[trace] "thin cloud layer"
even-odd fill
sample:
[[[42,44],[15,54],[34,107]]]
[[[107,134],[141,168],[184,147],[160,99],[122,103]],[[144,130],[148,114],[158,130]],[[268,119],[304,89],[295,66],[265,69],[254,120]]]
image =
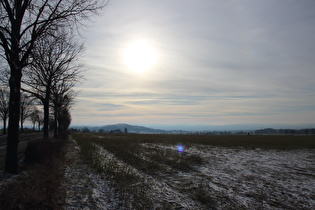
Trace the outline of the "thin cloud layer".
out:
[[[87,50],[84,58],[87,70],[85,74],[86,81],[77,89],[81,90],[77,104],[72,112],[74,124],[107,124],[121,122],[143,124],[181,124],[191,125],[202,124],[206,125],[239,124],[314,124],[315,114],[315,88],[313,79],[315,75],[314,66],[315,43],[313,39],[315,35],[315,3],[311,1],[278,1],[274,0],[260,1],[150,1],[139,0],[131,2],[125,1],[112,1],[101,16],[95,19],[95,23],[85,33]],[[152,68],[143,74],[137,74],[129,70],[123,62],[123,52],[132,40],[143,39],[148,41],[158,54],[158,60]]]

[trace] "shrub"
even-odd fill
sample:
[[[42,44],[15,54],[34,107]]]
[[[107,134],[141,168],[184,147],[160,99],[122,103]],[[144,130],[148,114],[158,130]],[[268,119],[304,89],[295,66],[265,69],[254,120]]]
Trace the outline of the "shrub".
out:
[[[63,140],[48,141],[44,140],[36,140],[29,142],[25,154],[27,161],[25,169],[27,171],[26,175],[13,182],[7,184],[0,193],[0,209],[61,209],[64,204],[66,195],[65,190],[61,183],[63,179],[64,175],[63,165],[64,161],[65,153],[64,147],[65,145]]]
[[[28,142],[25,152],[25,162],[27,163],[40,162],[44,161],[48,158],[55,154],[59,154],[61,152],[62,142],[61,140],[56,141],[52,141],[39,139],[37,140],[35,140]]]

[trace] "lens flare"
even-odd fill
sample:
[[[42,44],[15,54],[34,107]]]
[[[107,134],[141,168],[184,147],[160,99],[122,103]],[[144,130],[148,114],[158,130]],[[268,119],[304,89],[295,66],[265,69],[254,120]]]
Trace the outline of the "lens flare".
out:
[[[178,152],[183,153],[184,151],[184,146],[182,145],[177,145],[177,148]]]

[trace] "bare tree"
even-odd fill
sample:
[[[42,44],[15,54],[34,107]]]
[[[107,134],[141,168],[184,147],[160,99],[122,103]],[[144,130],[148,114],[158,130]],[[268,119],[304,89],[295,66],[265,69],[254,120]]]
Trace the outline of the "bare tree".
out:
[[[19,137],[18,133],[20,112],[20,98],[21,80],[24,67],[28,66],[31,51],[32,51],[35,43],[38,39],[44,36],[53,29],[57,29],[61,27],[71,27],[75,25],[79,26],[80,21],[86,19],[93,13],[105,6],[104,1],[92,0],[1,0],[0,5],[0,44],[3,50],[4,56],[8,63],[10,70],[10,77],[9,81],[10,87],[9,114],[9,119],[5,171],[11,173],[18,173],[18,161],[17,157],[18,141]]]
[[[49,107],[52,88],[60,81],[71,81],[71,83],[79,80],[82,65],[76,62],[83,49],[83,45],[78,45],[64,32],[57,31],[50,36],[46,36],[45,38],[40,40],[35,44],[34,49],[31,55],[33,61],[26,70],[25,75],[26,76],[23,80],[23,84],[26,87],[21,90],[28,92],[41,101],[44,108],[44,138],[48,138],[49,126]]]
[[[57,135],[62,134],[61,123],[60,125],[60,120],[62,117],[62,113],[65,109],[69,110],[73,104],[74,100],[75,97],[77,93],[73,90],[73,87],[75,83],[73,80],[62,80],[53,86],[52,91],[51,104],[53,109],[54,115],[54,137],[57,137]]]
[[[38,113],[36,120],[36,121],[38,124],[38,131],[41,131],[41,125],[43,124],[44,120],[44,115],[43,111],[39,110]]]
[[[3,122],[3,135],[6,135],[6,125],[9,112],[9,91],[4,88],[0,88],[0,116]]]
[[[8,68],[6,67],[2,67],[1,71],[0,72],[0,82],[1,86],[9,86],[9,77],[10,79],[9,73],[10,73]]]
[[[23,125],[25,121],[31,114],[32,113],[33,101],[28,95],[23,94],[21,95],[20,112],[20,126],[22,134],[24,132],[24,128]]]
[[[71,124],[71,115],[68,108],[67,107],[60,109],[60,115],[58,117],[58,134],[61,135],[65,135],[68,129],[70,124]]]
[[[32,111],[29,117],[33,125],[33,131],[35,131],[35,126],[37,121],[39,117],[38,118],[39,114],[39,109],[38,111],[37,107],[33,107]]]

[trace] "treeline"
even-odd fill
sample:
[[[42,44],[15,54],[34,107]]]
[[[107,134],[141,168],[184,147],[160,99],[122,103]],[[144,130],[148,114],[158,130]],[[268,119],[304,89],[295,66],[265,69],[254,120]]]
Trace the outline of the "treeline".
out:
[[[201,135],[315,135],[315,128],[295,129],[281,129],[265,128],[267,129],[262,129],[251,131],[205,131],[195,132],[191,132],[188,134]]]
[[[31,122],[33,126],[32,130],[34,131],[36,130],[40,131],[42,125],[44,121],[43,117],[43,113],[44,112],[39,109],[38,103],[34,98],[29,95],[23,93],[21,94],[20,107],[20,133],[24,133],[25,128],[24,127],[24,123],[27,121]],[[2,134],[5,135],[7,134],[7,124],[9,112],[9,97],[10,93],[8,88],[3,87],[1,88],[0,86],[0,118],[2,121],[3,128],[2,129]],[[51,132],[54,128],[52,123],[53,118],[50,118],[50,126]]]
[[[11,173],[18,173],[18,167],[17,151],[19,139],[19,126],[23,119],[21,116],[21,107],[23,97],[30,98],[34,106],[38,108],[43,107],[43,131],[44,139],[48,139],[49,127],[49,119],[53,119],[54,133],[55,137],[65,132],[69,126],[71,121],[70,110],[74,100],[76,93],[73,87],[80,81],[81,77],[82,65],[79,61],[83,48],[76,37],[76,34],[83,25],[83,21],[89,19],[90,15],[94,14],[106,5],[106,1],[100,0],[75,0],[41,1],[25,0],[15,1],[3,0],[0,4],[0,59],[4,59],[3,65],[0,66],[1,89],[8,101],[4,100],[2,104],[9,106],[3,108],[9,111],[5,114],[1,115],[5,125],[8,117],[7,147],[5,167],[5,171]]]
[[[315,135],[315,128],[311,128],[297,129],[277,129],[268,128],[264,129],[257,130],[253,133],[260,135],[265,134],[278,134],[295,135]]]
[[[21,133],[33,131],[42,131],[44,122],[44,113],[41,108],[41,104],[39,100],[38,100],[30,94],[26,94],[22,92],[21,94],[20,107],[20,127],[19,132]],[[70,104],[63,104],[64,109],[56,108],[53,110],[54,106],[52,105],[50,106],[48,127],[50,132],[54,132],[54,137],[61,135],[66,133],[71,121],[71,116],[69,112]],[[7,128],[9,109],[9,89],[4,87],[0,87],[0,118],[2,125],[2,129],[0,129],[2,135],[7,135]],[[32,129],[26,128],[25,129],[24,125],[28,120],[32,125]]]
[[[264,128],[266,129],[262,129],[250,131],[215,131],[199,132],[195,132],[195,134],[216,135],[315,135],[315,128],[295,129],[282,129]]]
[[[237,131],[196,131],[192,132],[188,131],[168,131],[153,133],[156,134],[163,134],[184,135],[315,135],[315,128],[293,129],[281,129],[265,128],[267,129],[262,129],[250,131],[241,131],[243,130]],[[128,131],[126,127],[124,130],[118,129],[106,131],[104,129],[94,130],[94,131],[89,129],[88,127],[83,127],[85,128],[79,129],[71,128],[70,131],[73,132],[78,132],[89,133],[93,132],[104,133],[128,133]],[[146,133],[144,132],[138,132],[141,133]]]
[[[126,134],[128,133],[128,129],[126,127],[123,132],[121,129],[117,129],[106,131],[103,129],[98,129],[98,131],[96,132],[101,133],[126,133]],[[83,127],[85,128],[79,129],[72,128],[68,131],[73,132],[78,132],[89,133],[94,132],[87,127]]]

